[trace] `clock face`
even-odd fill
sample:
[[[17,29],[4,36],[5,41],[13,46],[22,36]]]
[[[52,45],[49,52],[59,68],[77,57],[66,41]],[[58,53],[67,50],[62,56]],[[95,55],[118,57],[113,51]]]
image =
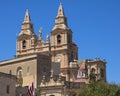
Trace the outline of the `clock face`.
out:
[[[57,60],[55,61],[60,62],[61,60],[61,58],[57,58]]]

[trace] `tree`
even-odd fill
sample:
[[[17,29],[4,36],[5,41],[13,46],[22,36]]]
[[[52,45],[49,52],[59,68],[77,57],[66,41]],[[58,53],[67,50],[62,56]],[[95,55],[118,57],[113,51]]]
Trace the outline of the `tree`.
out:
[[[35,96],[40,96],[40,87],[39,87],[35,89]]]
[[[90,84],[85,84],[85,87],[83,87],[79,90],[78,95],[79,96],[120,96],[120,86],[116,84],[109,84],[105,82],[103,82],[97,81],[95,75],[94,70],[91,70],[89,77],[90,82],[88,83]]]
[[[120,96],[120,86],[116,84],[110,84],[102,82],[95,82],[93,83],[94,82],[91,83],[87,85],[85,85],[87,86],[79,90],[81,91],[78,92],[78,96]]]
[[[95,70],[93,67],[92,70],[90,72],[89,78],[90,82],[95,82],[96,81],[96,77]]]
[[[120,89],[116,92],[116,96],[120,96]]]

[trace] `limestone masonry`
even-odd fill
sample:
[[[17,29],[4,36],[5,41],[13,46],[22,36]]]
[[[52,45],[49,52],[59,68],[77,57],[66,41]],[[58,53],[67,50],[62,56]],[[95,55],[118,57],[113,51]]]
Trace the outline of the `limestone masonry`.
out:
[[[11,79],[11,81],[16,87],[27,88],[29,89],[29,87],[32,83],[34,84],[34,88],[40,88],[40,92],[41,96],[76,96],[76,92],[80,89],[81,84],[84,84],[89,83],[89,76],[92,69],[92,73],[93,71],[96,77],[96,80],[102,81],[106,81],[106,61],[101,59],[97,58],[94,60],[89,59],[83,60],[78,60],[78,48],[76,44],[74,42],[72,38],[72,34],[74,33],[69,27],[67,23],[67,19],[64,13],[64,10],[62,4],[60,4],[57,15],[55,19],[55,23],[51,31],[51,32],[50,36],[46,36],[46,41],[43,40],[42,35],[42,31],[40,28],[39,32],[39,36],[36,35],[34,31],[33,25],[28,10],[26,11],[24,19],[21,26],[21,30],[18,36],[17,37],[17,44],[16,57],[10,60],[2,61],[0,63],[0,72],[6,74],[13,76],[12,75],[16,76],[16,84],[14,84],[14,79]],[[18,88],[16,93],[17,95],[16,96],[29,96],[27,91],[19,91],[24,89]],[[8,78],[1,82],[8,82],[6,81],[10,79],[6,76],[5,78]],[[0,77],[4,75],[3,74],[1,75],[0,73]],[[0,78],[0,81],[4,78]],[[15,95],[9,95],[9,96],[13,96]],[[0,87],[2,86],[4,85],[0,85]],[[4,96],[8,96],[8,95],[4,95]],[[8,89],[11,90],[13,89]],[[11,92],[13,91],[8,91]],[[12,93],[7,93],[10,94]]]

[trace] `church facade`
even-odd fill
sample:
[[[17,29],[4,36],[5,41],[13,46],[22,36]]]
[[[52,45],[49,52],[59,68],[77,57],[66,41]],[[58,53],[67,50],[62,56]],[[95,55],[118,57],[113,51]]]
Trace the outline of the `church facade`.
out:
[[[63,76],[66,76],[67,74],[68,69],[69,65],[69,62],[73,61],[74,59],[77,60],[78,58],[78,48],[76,44],[72,42],[72,33],[73,33],[69,27],[68,27],[67,23],[67,19],[64,14],[64,11],[62,5],[61,3],[58,10],[58,13],[55,20],[55,24],[51,32],[51,36],[46,36],[46,43],[42,38],[42,30],[39,30],[39,36],[36,36],[33,29],[33,25],[31,21],[30,16],[27,9],[26,14],[23,22],[22,25],[21,31],[17,39],[17,57],[22,57],[27,55],[36,54],[42,54],[49,55],[51,57],[51,61],[54,62],[58,62],[60,63],[61,73],[59,73]],[[70,77],[72,81],[72,77]],[[51,38],[51,42],[50,40]]]
[[[55,19],[55,23],[52,30],[51,29],[51,34],[50,36],[46,36],[46,41],[43,40],[42,35],[42,30],[39,30],[39,36],[36,35],[34,31],[33,25],[28,10],[27,10],[25,15],[24,20],[21,26],[21,30],[18,36],[17,37],[17,45],[16,56],[14,59],[3,61],[0,62],[0,71],[6,73],[12,74],[17,76],[17,86],[30,86],[33,82],[35,87],[36,88],[41,87],[43,91],[42,92],[42,96],[60,96],[57,94],[64,94],[61,96],[73,96],[66,93],[67,91],[75,94],[76,87],[78,90],[79,88],[80,83],[88,83],[89,81],[89,75],[91,70],[93,70],[96,75],[96,79],[99,80],[106,81],[106,62],[107,61],[98,59],[92,60],[78,60],[78,49],[77,45],[73,42],[72,35],[73,34],[72,30],[68,27],[67,20],[66,15],[65,17],[64,10],[62,4],[60,4],[57,15]],[[56,90],[59,92],[55,94],[54,88],[55,84],[56,86]]]

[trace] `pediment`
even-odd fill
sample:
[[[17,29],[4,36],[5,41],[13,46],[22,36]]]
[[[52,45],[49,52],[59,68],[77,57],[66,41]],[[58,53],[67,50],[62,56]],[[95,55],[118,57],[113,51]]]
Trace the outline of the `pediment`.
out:
[[[60,34],[64,34],[66,32],[70,31],[70,29],[66,29],[58,28],[54,30],[52,30],[51,34],[53,35]]]
[[[60,34],[64,33],[64,30],[59,28],[54,30],[50,33],[53,35],[55,35],[59,33]]]
[[[26,34],[22,34],[16,38],[19,40],[28,39],[32,38],[31,37],[31,35]]]

